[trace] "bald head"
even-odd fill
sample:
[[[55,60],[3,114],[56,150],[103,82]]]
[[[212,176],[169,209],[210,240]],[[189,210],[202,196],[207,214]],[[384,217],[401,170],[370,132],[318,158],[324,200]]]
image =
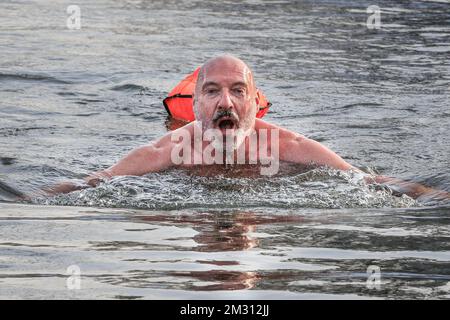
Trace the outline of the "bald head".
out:
[[[244,73],[244,77],[247,81],[252,90],[254,90],[255,86],[252,72],[248,65],[240,59],[231,55],[225,54],[210,59],[205,62],[200,69],[199,72],[194,93],[197,95],[202,86],[205,79],[207,72],[215,70],[220,70],[224,73],[236,71]]]

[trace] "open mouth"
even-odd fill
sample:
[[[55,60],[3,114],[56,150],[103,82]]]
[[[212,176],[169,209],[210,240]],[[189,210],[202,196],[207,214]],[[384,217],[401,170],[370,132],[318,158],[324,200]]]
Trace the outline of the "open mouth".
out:
[[[226,117],[227,118],[223,117],[225,118],[222,118],[217,121],[217,125],[220,129],[224,130],[229,129],[235,129],[237,126],[237,124],[235,120],[231,118]]]

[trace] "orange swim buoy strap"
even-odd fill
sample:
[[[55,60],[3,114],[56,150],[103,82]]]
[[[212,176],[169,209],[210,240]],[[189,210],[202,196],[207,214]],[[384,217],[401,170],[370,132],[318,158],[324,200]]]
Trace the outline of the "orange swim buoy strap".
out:
[[[167,100],[174,98],[185,98],[192,99],[193,97],[193,95],[189,94],[179,94],[179,93],[174,95],[166,97],[167,98],[163,99],[163,104],[166,110],[170,117],[171,116],[172,116],[170,109],[167,103]]]
[[[270,108],[272,105],[272,103],[267,101],[267,105],[266,106],[258,105],[259,109],[259,110],[263,110],[267,108]]]
[[[259,110],[263,110],[271,107],[272,105],[272,103],[267,100],[267,99],[261,91],[257,88],[256,91],[257,98],[258,98],[260,102],[258,104]]]

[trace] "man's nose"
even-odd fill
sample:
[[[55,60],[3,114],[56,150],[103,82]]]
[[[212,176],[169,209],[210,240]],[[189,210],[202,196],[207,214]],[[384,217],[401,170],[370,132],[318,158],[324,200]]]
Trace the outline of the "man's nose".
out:
[[[230,109],[234,107],[229,91],[225,89],[226,90],[223,90],[219,101],[218,108],[227,110]]]

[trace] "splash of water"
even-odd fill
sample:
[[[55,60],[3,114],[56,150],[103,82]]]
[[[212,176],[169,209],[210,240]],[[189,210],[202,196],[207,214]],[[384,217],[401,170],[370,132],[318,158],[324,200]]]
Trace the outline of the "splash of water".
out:
[[[139,177],[131,176],[116,177],[102,183],[96,187],[59,195],[49,198],[38,198],[33,201],[41,204],[58,205],[113,207],[119,207],[166,210],[194,208],[238,208],[236,209],[261,207],[280,208],[369,208],[392,207],[408,207],[417,205],[416,201],[405,195],[399,197],[393,196],[391,190],[375,185],[366,185],[360,176],[354,173],[325,168],[322,168],[287,176],[263,177],[230,177],[226,175],[221,175],[210,177],[191,175],[181,170],[173,170],[162,173],[154,173]]]

